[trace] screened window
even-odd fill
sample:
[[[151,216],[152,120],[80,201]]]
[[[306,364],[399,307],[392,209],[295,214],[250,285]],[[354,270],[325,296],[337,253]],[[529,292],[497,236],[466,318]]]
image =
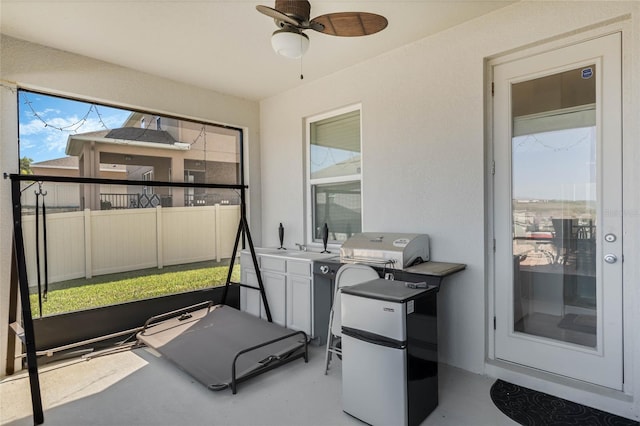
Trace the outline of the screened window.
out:
[[[233,185],[241,183],[240,130],[229,127],[168,116],[161,116],[149,112],[124,109],[34,92],[19,90],[20,145],[19,150],[23,172],[41,175],[56,175],[148,181],[213,183]],[[166,187],[102,185],[90,191],[88,187],[77,188],[59,183],[49,192],[58,194],[55,200],[50,195],[49,207],[64,211],[89,209],[100,210],[148,207],[158,205],[165,207],[208,206],[223,204],[240,205],[240,200],[236,190],[209,188],[198,190]],[[198,174],[198,180],[187,180],[186,169]],[[147,195],[155,195],[151,203]]]
[[[149,112],[119,108],[23,90],[18,91],[20,173],[52,178],[39,182],[23,180],[21,202],[26,266],[34,315],[43,317],[168,295],[200,291],[225,284],[241,210],[241,194],[234,186],[242,182],[241,129]],[[172,186],[167,183],[196,183],[202,186]],[[233,280],[239,280],[239,266],[236,262]],[[96,179],[94,183],[79,183],[80,178]]]
[[[325,223],[329,231],[329,242],[336,243],[342,242],[355,233],[361,232],[362,227],[361,188],[361,140],[360,107],[342,110],[331,114],[315,117],[308,120],[308,182],[310,221],[310,241],[321,242]]]

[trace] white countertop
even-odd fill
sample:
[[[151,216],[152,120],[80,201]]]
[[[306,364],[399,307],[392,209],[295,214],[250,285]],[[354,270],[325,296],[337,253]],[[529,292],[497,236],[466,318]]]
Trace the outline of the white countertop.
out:
[[[289,260],[317,261],[339,256],[339,253],[322,253],[318,252],[294,250],[295,249],[288,250],[284,249],[255,247],[255,251],[257,255],[283,258]],[[404,272],[417,274],[443,277],[465,269],[467,265],[463,264],[444,262],[429,261],[417,265],[406,268]],[[250,251],[248,248],[241,251],[250,255]]]
[[[337,253],[324,253],[308,251],[292,250],[273,248],[257,248],[256,246],[255,251],[257,255],[278,257],[290,260],[300,260],[313,261],[326,259],[337,256]],[[250,254],[249,248],[242,250],[242,253]]]

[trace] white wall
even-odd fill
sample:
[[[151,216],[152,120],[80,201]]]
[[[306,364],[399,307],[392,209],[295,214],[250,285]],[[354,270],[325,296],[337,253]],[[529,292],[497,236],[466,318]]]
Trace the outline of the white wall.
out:
[[[487,372],[488,342],[488,302],[491,297],[490,281],[487,277],[486,203],[488,170],[485,159],[486,107],[486,59],[528,47],[612,22],[625,21],[632,31],[624,36],[625,74],[636,78],[625,78],[625,160],[631,167],[640,157],[633,141],[638,141],[638,82],[640,53],[640,2],[540,2],[534,1],[515,4],[322,79],[261,101],[262,224],[264,245],[277,245],[277,224],[282,221],[288,234],[286,245],[304,240],[304,118],[355,103],[362,103],[363,230],[430,233],[433,260],[466,263],[467,270],[445,280],[439,295],[439,357],[443,362],[478,373]],[[640,346],[632,325],[640,323],[638,304],[638,266],[628,265],[625,278],[626,342],[628,347],[626,368],[633,372],[634,360],[640,359]],[[638,230],[636,213],[626,224],[629,237],[626,256],[638,257]],[[625,195],[631,211],[639,212],[638,195],[629,189]],[[631,384],[627,392],[639,394],[640,371],[634,371]],[[640,183],[639,174],[629,167],[625,171],[625,181]],[[640,406],[636,398],[634,413],[640,416]]]
[[[250,204],[256,210],[249,216],[256,244],[260,243],[260,216],[257,209],[260,205],[259,118],[259,104],[254,102],[179,83],[81,56],[4,36],[0,37],[0,77],[2,85],[0,89],[0,172],[16,173],[18,169],[17,134],[17,94],[12,88],[19,86],[29,89],[134,108],[220,123],[248,129],[245,135],[245,159],[249,164],[254,180],[244,182],[253,186],[249,192]],[[10,262],[12,239],[12,218],[10,184],[9,179],[0,181],[0,319],[4,325],[0,329],[0,376],[4,375],[7,335],[6,319],[8,310]]]

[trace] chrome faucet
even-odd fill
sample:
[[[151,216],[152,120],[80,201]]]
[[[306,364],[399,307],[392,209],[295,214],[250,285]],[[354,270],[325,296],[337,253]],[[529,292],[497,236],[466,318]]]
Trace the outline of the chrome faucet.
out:
[[[300,251],[305,251],[305,252],[307,251],[307,247],[305,245],[297,243],[294,244],[299,248]]]

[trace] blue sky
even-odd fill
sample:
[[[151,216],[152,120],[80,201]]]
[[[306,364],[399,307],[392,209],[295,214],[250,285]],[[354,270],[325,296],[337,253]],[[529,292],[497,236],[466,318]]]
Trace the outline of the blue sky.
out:
[[[20,157],[28,157],[37,162],[64,157],[67,140],[69,135],[94,131],[121,127],[125,120],[129,116],[130,111],[102,106],[89,103],[81,102],[30,92],[19,91],[19,119]]]
[[[514,137],[512,141],[513,151],[513,198],[519,199],[594,200],[596,187],[596,134],[595,127],[587,127],[561,130]]]

